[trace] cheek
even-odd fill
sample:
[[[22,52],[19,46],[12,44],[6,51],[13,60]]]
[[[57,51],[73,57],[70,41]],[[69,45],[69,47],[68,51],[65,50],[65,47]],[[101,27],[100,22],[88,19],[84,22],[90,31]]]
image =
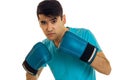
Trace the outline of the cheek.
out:
[[[62,25],[61,23],[58,23],[54,26],[57,26],[54,28],[58,29],[61,29]]]
[[[60,25],[56,25],[54,28],[57,33],[59,32],[61,28],[60,29],[61,26]]]
[[[41,27],[42,30],[45,34],[46,32],[46,28],[45,27]]]

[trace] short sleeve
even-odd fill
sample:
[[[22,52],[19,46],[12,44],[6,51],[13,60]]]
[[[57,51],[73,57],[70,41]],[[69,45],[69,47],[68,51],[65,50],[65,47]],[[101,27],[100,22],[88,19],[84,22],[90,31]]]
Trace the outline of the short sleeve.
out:
[[[89,43],[91,43],[93,45],[98,48],[98,52],[102,51],[102,50],[97,41],[93,33],[89,30],[87,30],[88,39],[87,39]]]
[[[81,38],[85,40],[91,44],[98,48],[98,52],[102,51],[102,50],[99,45],[94,35],[89,29],[81,28],[70,28],[71,33],[72,32]]]

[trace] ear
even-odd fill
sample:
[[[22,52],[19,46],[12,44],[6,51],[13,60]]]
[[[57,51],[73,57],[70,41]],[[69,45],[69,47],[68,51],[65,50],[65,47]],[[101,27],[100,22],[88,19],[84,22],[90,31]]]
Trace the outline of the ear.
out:
[[[64,15],[63,14],[62,19],[63,23],[66,24],[66,16]]]

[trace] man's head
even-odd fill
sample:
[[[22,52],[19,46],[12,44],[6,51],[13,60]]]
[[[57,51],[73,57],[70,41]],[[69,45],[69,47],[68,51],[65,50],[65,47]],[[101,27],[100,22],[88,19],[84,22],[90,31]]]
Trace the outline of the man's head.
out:
[[[56,41],[58,40],[59,41],[62,37],[65,31],[66,31],[66,27],[65,29],[64,24],[66,23],[66,19],[64,14],[63,16],[63,10],[61,4],[56,0],[45,0],[41,2],[40,2],[37,8],[37,14],[38,20],[40,24],[40,26],[44,33],[47,37],[48,39]]]
[[[40,2],[37,8],[37,16],[39,20],[39,16],[40,14],[44,14],[44,15],[49,17],[50,16],[55,17],[60,16],[62,19],[63,11],[61,4],[56,0],[45,0],[41,2]]]

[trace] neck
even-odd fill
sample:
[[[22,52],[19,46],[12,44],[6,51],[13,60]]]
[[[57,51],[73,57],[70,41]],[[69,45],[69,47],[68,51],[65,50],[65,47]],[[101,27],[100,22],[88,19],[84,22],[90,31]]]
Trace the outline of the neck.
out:
[[[61,40],[66,31],[68,31],[68,28],[65,27],[61,35],[62,36],[60,36],[55,40],[54,41],[55,44],[58,48],[60,41],[61,43]]]

